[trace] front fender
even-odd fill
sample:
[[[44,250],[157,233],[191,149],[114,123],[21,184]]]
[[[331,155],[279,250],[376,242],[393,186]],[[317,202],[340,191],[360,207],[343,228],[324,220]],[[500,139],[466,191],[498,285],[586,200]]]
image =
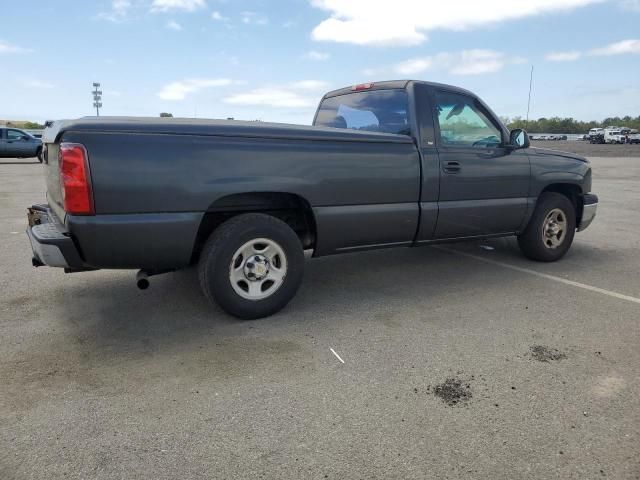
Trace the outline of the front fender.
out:
[[[533,178],[531,195],[537,198],[542,191],[553,185],[561,184],[568,185],[574,185],[578,187],[582,193],[586,193],[583,188],[585,181],[585,175],[576,172],[556,171],[541,172]]]

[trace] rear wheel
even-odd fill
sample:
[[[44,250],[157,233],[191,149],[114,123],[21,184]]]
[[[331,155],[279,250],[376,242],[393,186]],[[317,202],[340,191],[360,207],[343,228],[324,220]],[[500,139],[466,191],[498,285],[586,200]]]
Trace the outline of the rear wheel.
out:
[[[304,263],[304,255],[302,245],[297,235],[286,223],[269,215],[253,213],[240,215],[225,222],[214,231],[204,246],[199,262],[199,277],[202,290],[209,299],[216,302],[228,313],[242,319],[255,319],[268,316],[280,310],[293,298],[302,280]]]
[[[555,261],[564,256],[572,244],[576,227],[576,220],[575,209],[572,202],[565,196],[559,193],[551,192],[545,192],[540,196],[535,210],[524,232],[518,236],[518,242],[522,251],[527,257],[537,261],[548,262]]]

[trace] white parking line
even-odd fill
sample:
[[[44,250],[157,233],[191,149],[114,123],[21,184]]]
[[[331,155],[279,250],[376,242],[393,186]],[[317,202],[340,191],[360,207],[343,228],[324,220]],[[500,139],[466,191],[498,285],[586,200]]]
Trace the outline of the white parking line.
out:
[[[345,363],[343,359],[337,354],[333,348],[330,348],[330,350],[336,357],[340,362],[344,364]]]
[[[443,247],[434,247],[440,250],[472,258],[476,260],[510,269],[560,283],[573,286],[619,299],[635,303],[640,304],[640,298],[635,297],[608,290],[574,281],[551,275],[539,272],[529,269],[490,259],[480,256],[461,251]]]

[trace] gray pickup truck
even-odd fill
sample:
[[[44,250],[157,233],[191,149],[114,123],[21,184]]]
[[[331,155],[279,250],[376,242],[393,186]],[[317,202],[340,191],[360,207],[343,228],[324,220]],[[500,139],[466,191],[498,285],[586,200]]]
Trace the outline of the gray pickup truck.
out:
[[[48,204],[30,207],[28,234],[33,252],[33,265],[63,267],[68,272],[102,269],[136,269],[138,287],[147,288],[148,276],[196,265],[203,293],[231,314],[244,319],[261,318],[281,310],[295,294],[302,280],[305,248],[317,256],[378,248],[427,245],[460,240],[515,235],[525,256],[538,261],[555,261],[567,253],[576,231],[584,230],[594,219],[598,201],[591,191],[591,169],[588,160],[576,155],[531,147],[525,130],[508,131],[485,103],[468,91],[451,86],[420,81],[391,81],[351,86],[324,95],[311,126],[231,121],[160,118],[89,118],[54,122],[44,131],[44,160]]]
[[[42,157],[43,145],[41,140],[26,132],[16,128],[4,127],[0,127],[0,158],[27,158],[36,157],[42,163]]]

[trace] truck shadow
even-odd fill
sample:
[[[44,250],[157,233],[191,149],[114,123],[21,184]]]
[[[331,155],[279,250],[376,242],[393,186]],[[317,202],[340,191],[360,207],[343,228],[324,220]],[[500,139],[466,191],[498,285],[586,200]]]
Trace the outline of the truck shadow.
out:
[[[258,366],[262,357],[273,355],[304,356],[311,343],[299,342],[308,333],[344,328],[359,328],[373,317],[387,315],[392,311],[400,319],[423,315],[427,323],[430,306],[445,308],[452,300],[452,291],[482,298],[495,295],[508,282],[528,282],[527,278],[503,268],[458,255],[451,244],[447,249],[427,248],[382,250],[307,260],[304,282],[297,295],[283,311],[271,317],[255,321],[240,321],[222,312],[220,308],[209,303],[200,292],[195,270],[191,269],[151,278],[151,287],[144,291],[136,290],[132,273],[95,272],[83,286],[65,287],[65,294],[57,304],[86,360],[123,362],[154,358],[197,358],[212,365],[228,365],[231,361]],[[495,244],[501,260],[522,259],[514,242],[502,239]],[[480,249],[480,243],[463,245],[477,255],[495,253]],[[589,251],[589,246],[580,246],[579,256]]]

